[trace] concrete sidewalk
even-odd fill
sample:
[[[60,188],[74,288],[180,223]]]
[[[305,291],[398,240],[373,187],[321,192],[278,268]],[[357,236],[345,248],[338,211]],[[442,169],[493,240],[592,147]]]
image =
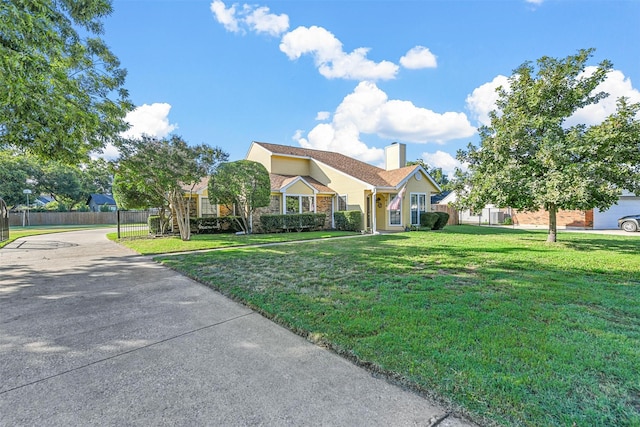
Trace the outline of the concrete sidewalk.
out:
[[[330,352],[316,346],[216,292],[105,239],[105,229],[37,236],[21,239],[0,250],[0,425],[83,425],[196,425],[233,426],[256,425],[469,426],[473,424],[449,415],[446,410],[417,395],[390,384]]]

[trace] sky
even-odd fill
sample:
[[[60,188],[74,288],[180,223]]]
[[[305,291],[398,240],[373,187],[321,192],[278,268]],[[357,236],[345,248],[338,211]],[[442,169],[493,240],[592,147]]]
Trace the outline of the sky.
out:
[[[547,56],[561,59],[587,48],[596,48],[586,71],[607,58],[614,66],[600,89],[611,95],[599,104],[577,112],[568,122],[597,124],[614,111],[616,99],[622,95],[640,103],[640,0],[322,0],[261,0],[249,3],[224,0],[113,0],[113,13],[105,19],[104,40],[128,71],[126,87],[136,108],[126,117],[131,126],[126,136],[150,135],[160,138],[173,134],[181,135],[187,142],[221,147],[234,160],[244,159],[252,141],[257,141],[339,152],[382,167],[385,146],[397,141],[407,145],[407,160],[421,160],[450,174],[460,166],[455,153],[470,144],[479,145],[478,127],[488,123],[488,112],[495,108],[495,88],[505,83],[519,65]]]

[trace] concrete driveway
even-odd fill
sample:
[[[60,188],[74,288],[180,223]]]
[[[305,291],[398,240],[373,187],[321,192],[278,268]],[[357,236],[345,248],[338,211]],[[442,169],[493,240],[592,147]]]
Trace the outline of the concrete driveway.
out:
[[[423,398],[379,379],[332,353],[318,347],[214,291],[105,239],[105,229],[36,236],[19,240],[0,250],[0,425],[74,426],[104,425],[212,425],[216,426],[279,425],[393,426],[414,425],[467,426],[472,424],[449,415],[444,409]]]

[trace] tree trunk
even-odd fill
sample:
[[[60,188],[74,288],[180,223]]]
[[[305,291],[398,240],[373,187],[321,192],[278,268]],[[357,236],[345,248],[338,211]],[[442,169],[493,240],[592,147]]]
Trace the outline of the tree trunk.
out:
[[[191,234],[189,218],[189,212],[187,202],[182,191],[178,190],[173,190],[170,195],[171,204],[175,213],[181,238],[181,240],[185,241],[189,241]]]
[[[557,207],[555,204],[551,204],[548,208],[549,220],[549,230],[548,235],[547,242],[551,243],[555,243],[557,240],[557,220],[556,216],[557,212]]]

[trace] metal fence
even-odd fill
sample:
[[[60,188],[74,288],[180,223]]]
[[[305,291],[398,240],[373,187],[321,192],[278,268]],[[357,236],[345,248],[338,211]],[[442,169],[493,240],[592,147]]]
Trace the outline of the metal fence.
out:
[[[0,200],[0,242],[4,241],[9,239],[9,221],[7,205],[1,197]]]
[[[131,238],[148,237],[149,235],[148,218],[150,214],[150,211],[127,211],[117,210],[117,222],[118,238]]]

